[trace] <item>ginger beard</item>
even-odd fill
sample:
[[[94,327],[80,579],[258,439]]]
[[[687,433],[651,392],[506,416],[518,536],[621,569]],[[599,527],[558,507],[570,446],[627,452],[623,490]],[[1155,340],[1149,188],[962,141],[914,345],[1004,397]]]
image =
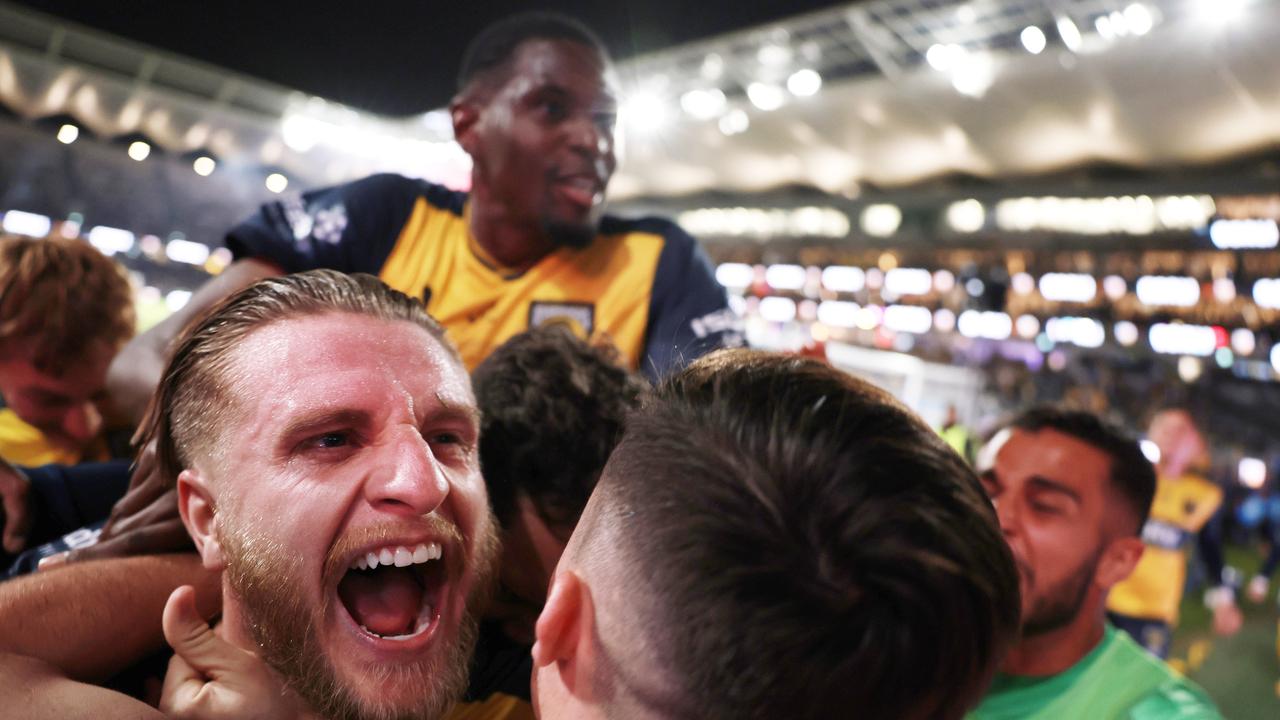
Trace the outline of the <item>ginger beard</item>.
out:
[[[493,588],[500,543],[492,516],[479,524],[470,558],[455,557],[447,572],[449,584],[457,582],[465,562],[472,562],[475,581],[457,627],[439,627],[428,650],[412,661],[366,666],[359,677],[344,676],[328,655],[320,638],[328,619],[344,610],[332,606],[341,601],[335,588],[349,570],[342,561],[344,550],[394,528],[382,526],[336,540],[325,560],[321,603],[308,602],[298,564],[270,538],[226,522],[225,515],[217,531],[227,559],[225,578],[240,603],[245,625],[258,647],[257,652],[320,717],[348,720],[434,719],[443,717],[462,695],[466,687],[481,614]],[[444,552],[462,556],[464,545],[455,526],[432,515],[424,520],[433,528],[456,539]]]

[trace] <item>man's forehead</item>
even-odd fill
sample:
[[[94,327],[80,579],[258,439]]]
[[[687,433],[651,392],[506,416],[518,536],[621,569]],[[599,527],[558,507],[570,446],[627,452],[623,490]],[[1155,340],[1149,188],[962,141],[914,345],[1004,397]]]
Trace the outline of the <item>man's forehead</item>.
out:
[[[507,84],[526,91],[544,87],[556,87],[570,92],[589,93],[598,97],[601,103],[614,103],[616,96],[616,80],[609,61],[597,48],[574,40],[534,38],[523,42],[513,52],[508,71]]]
[[[1110,469],[1110,459],[1102,450],[1079,438],[1046,426],[1038,430],[1015,428],[1010,430],[994,456],[996,473],[1014,470],[1023,475],[1036,475],[1069,484],[1087,486],[1107,481]]]
[[[475,406],[467,375],[454,355],[424,329],[407,321],[387,321],[360,315],[338,314],[285,320],[258,329],[236,348],[226,380],[233,395],[246,407],[270,406],[277,412],[290,412],[339,403],[349,403],[393,393],[418,406],[440,405]]]

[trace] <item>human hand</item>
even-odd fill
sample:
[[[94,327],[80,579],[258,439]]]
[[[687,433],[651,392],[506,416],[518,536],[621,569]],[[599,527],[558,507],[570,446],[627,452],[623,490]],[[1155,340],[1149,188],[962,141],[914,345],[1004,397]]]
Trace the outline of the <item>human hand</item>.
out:
[[[192,543],[178,511],[176,489],[159,471],[156,460],[155,443],[147,444],[139,454],[127,492],[113,508],[96,544],[71,551],[66,560],[70,562],[115,557],[188,551],[192,549]]]
[[[1221,636],[1230,636],[1235,634],[1241,629],[1243,622],[1243,616],[1238,606],[1233,602],[1224,602],[1214,608],[1212,624],[1214,632]]]
[[[26,544],[26,535],[32,524],[29,499],[30,481],[25,474],[10,464],[0,460],[0,500],[3,506],[4,529],[2,542],[4,550],[9,554],[16,555],[24,549]]]
[[[175,652],[166,674],[159,709],[170,717],[193,720],[228,719],[260,720],[307,717],[305,706],[257,656],[232,645],[216,635],[196,609],[194,588],[183,585],[171,594],[163,612],[164,636]]]

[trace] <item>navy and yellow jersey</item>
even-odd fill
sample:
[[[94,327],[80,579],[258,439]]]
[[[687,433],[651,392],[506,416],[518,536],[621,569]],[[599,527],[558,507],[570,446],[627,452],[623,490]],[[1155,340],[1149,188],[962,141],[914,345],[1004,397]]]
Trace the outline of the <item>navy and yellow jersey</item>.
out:
[[[1149,516],[1141,535],[1146,546],[1137,566],[1129,577],[1111,588],[1106,606],[1110,612],[1127,617],[1161,621],[1172,625],[1176,625],[1186,577],[1187,551],[1191,543],[1220,506],[1223,496],[1221,488],[1207,480],[1190,474],[1178,478],[1159,477]]]
[[[612,342],[631,366],[656,379],[713,348],[742,344],[741,325],[731,310],[706,257],[693,239],[671,222],[658,219],[626,220],[605,216],[594,241],[585,249],[559,248],[522,273],[507,273],[488,259],[468,232],[467,195],[426,182],[383,173],[342,186],[291,196],[269,204],[228,234],[227,244],[237,259],[251,256],[272,262],[288,273],[318,268],[375,274],[392,287],[425,301],[428,312],[442,324],[470,370],[510,336],[544,323],[566,323],[584,337]]]

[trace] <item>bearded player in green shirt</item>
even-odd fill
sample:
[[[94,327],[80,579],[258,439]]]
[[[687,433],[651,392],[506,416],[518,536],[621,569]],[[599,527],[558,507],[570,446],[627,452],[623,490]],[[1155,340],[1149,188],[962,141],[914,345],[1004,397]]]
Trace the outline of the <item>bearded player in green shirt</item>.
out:
[[[1130,574],[1144,550],[1140,535],[1155,489],[1155,473],[1134,440],[1088,413],[1038,407],[1022,415],[994,439],[978,461],[983,483],[992,500],[1021,575],[1023,637],[1007,657],[984,700],[968,717],[973,720],[1037,719],[1218,720],[1221,716],[1205,693],[1106,622],[1105,605],[1108,589]]]

